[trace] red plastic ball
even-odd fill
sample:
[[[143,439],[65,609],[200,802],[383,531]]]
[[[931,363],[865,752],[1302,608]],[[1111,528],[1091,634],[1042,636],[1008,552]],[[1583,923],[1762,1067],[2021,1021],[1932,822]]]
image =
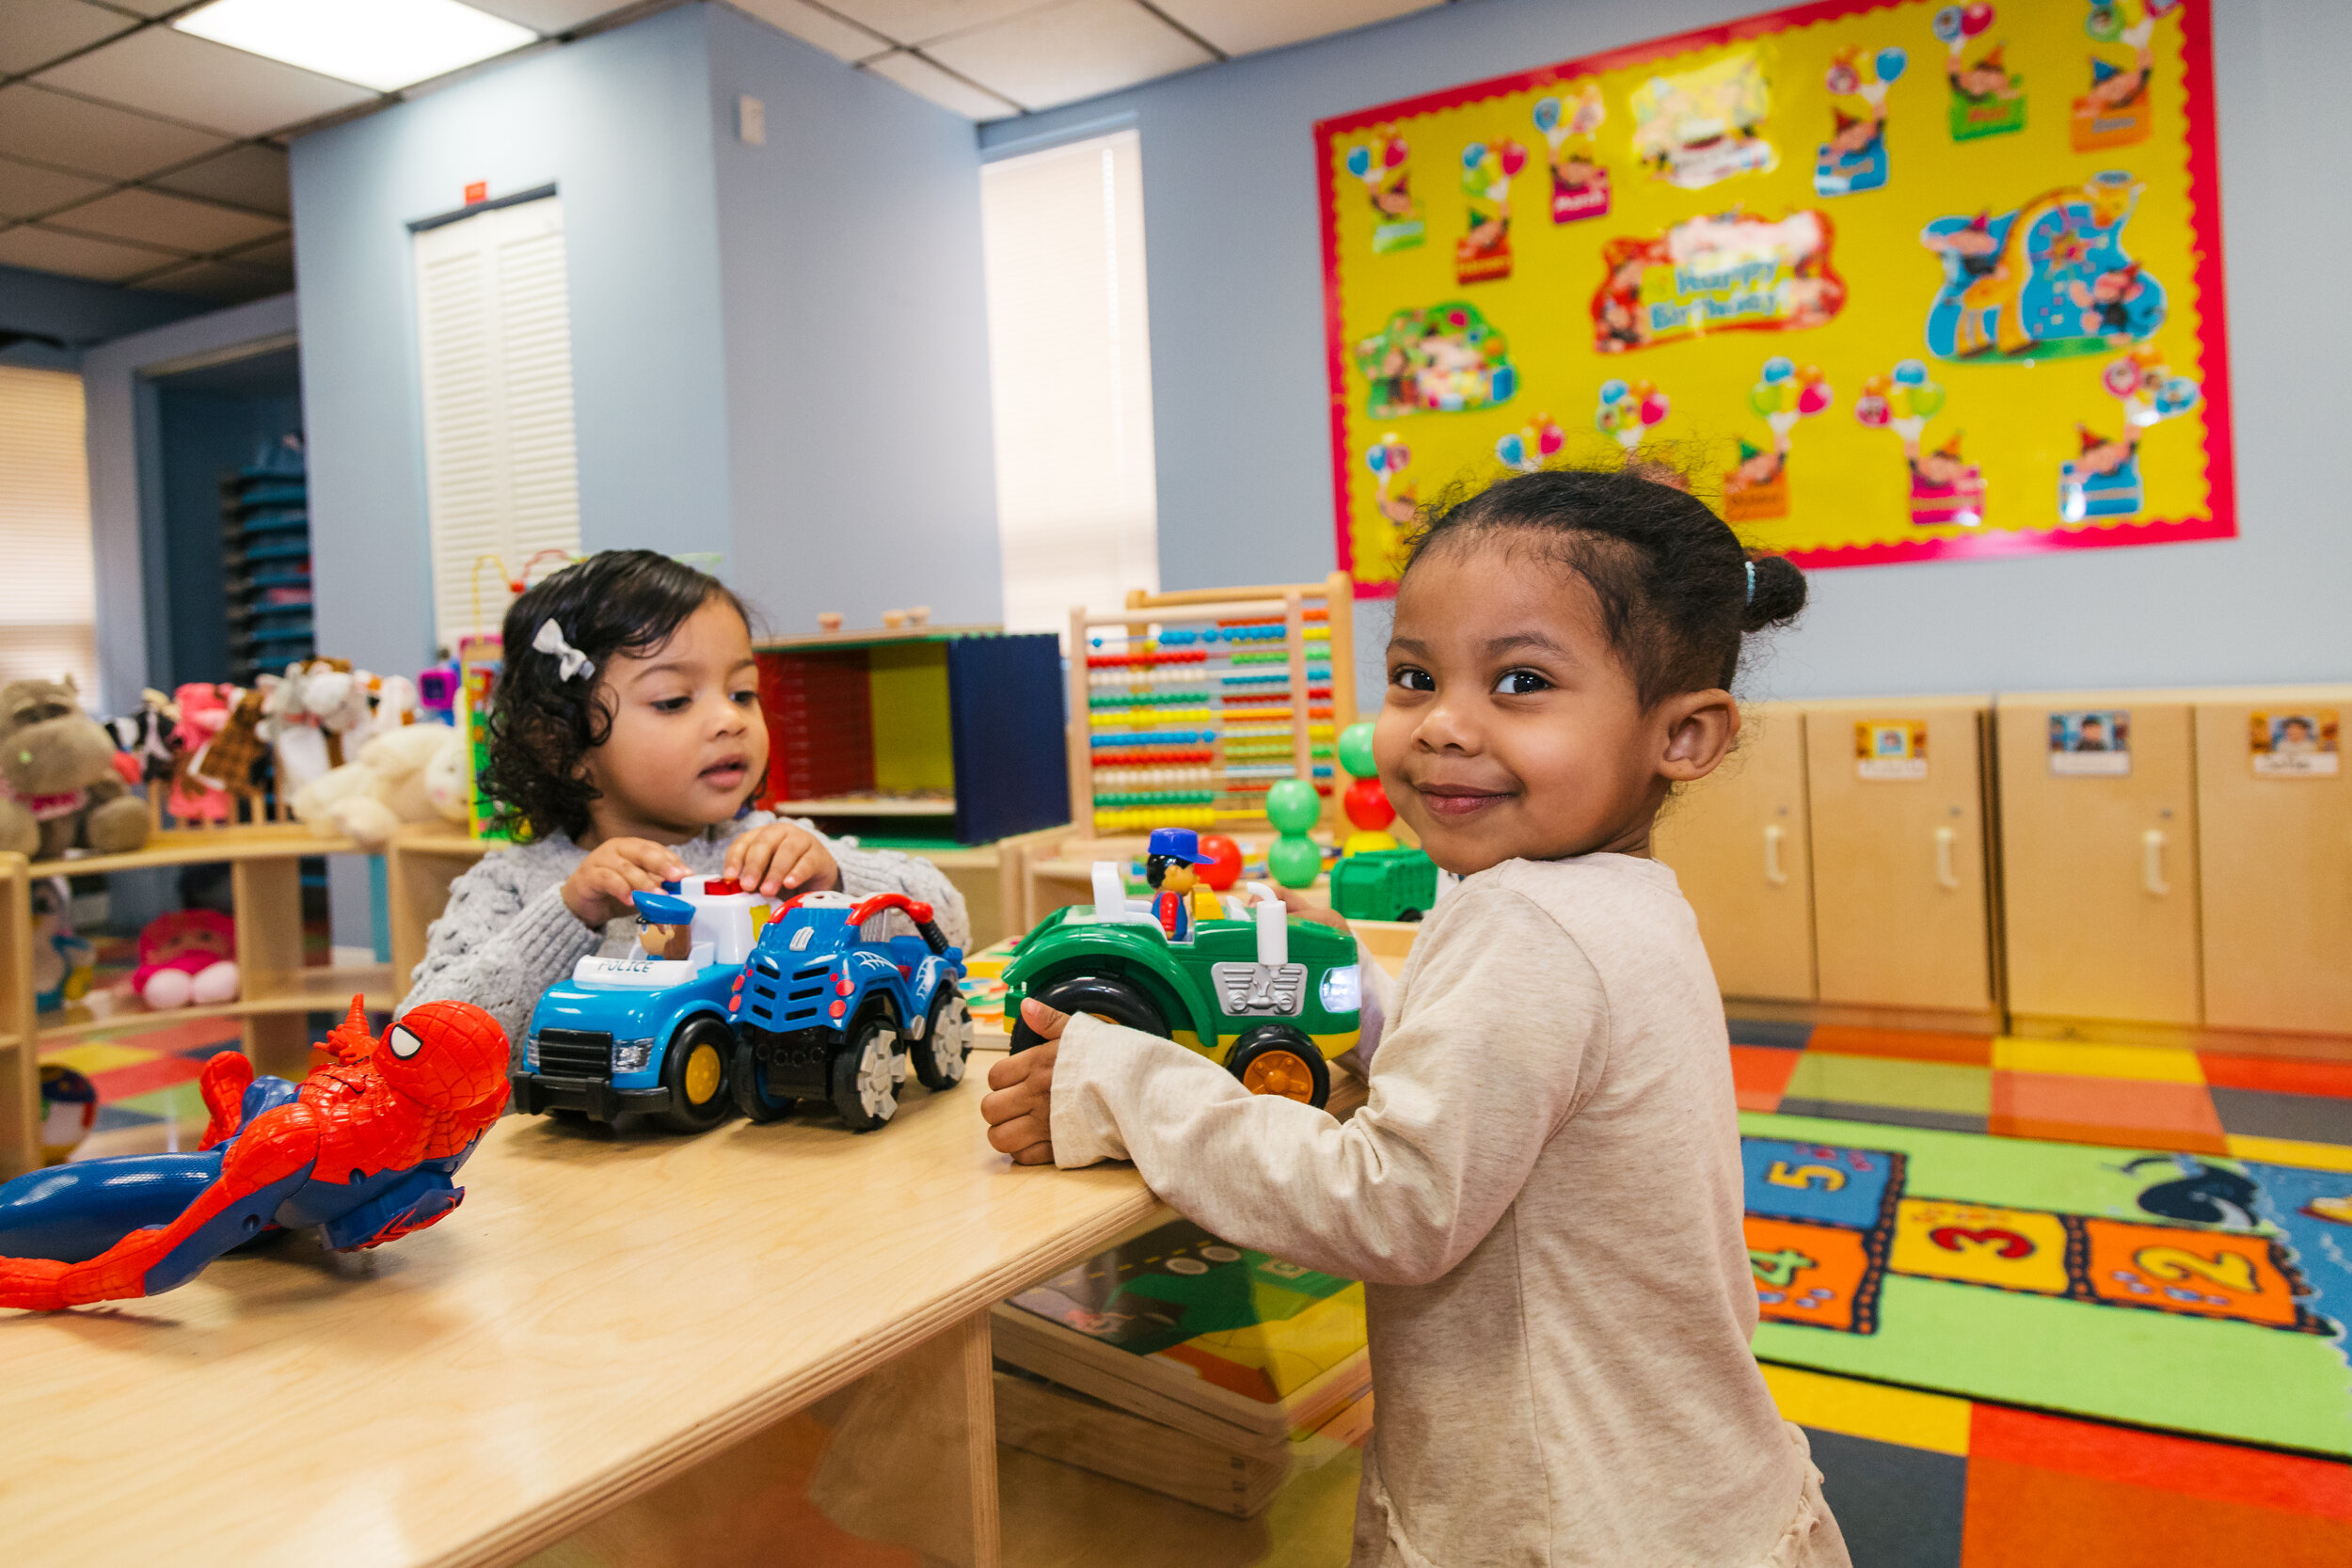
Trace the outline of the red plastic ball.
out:
[[[1396,813],[1386,795],[1380,780],[1376,777],[1354,779],[1343,796],[1343,809],[1350,822],[1359,829],[1369,831],[1383,830],[1395,819]]]
[[[1202,881],[1211,889],[1219,892],[1229,890],[1240,880],[1243,868],[1243,859],[1239,845],[1228,835],[1212,833],[1201,835],[1199,840],[1200,852],[1210,858],[1196,869]]]

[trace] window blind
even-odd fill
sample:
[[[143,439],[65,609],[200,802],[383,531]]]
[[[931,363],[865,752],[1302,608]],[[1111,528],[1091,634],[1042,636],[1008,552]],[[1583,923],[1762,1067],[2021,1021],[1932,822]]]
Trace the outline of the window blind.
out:
[[[480,563],[492,555],[516,576],[543,549],[573,554],[580,547],[564,237],[561,198],[549,197],[487,212],[423,230],[414,237],[437,638],[447,648],[466,634],[497,630],[510,597],[498,572]],[[551,555],[532,577],[557,564]]]
[[[1067,630],[1071,607],[1116,608],[1130,588],[1157,589],[1156,499],[1139,139],[1128,130],[983,166],[983,228],[1005,618],[1008,630]]]
[[[8,543],[8,569],[0,575],[0,681],[72,676],[87,705],[99,699],[94,625],[94,574],[83,384],[75,372],[0,366],[0,537]]]

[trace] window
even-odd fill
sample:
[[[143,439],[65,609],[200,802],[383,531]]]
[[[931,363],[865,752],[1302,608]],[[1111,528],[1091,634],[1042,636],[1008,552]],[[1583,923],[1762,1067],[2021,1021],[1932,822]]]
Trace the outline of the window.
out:
[[[511,594],[483,558],[495,556],[514,578],[525,576],[535,557],[546,569],[580,547],[564,237],[560,198],[550,196],[424,229],[414,238],[437,641],[452,650],[464,634],[497,631]]]
[[[8,541],[8,570],[0,574],[0,681],[72,675],[86,705],[95,707],[100,701],[94,632],[94,574],[83,385],[77,373],[0,366],[0,538]]]
[[[1071,607],[1116,608],[1131,588],[1157,591],[1156,501],[1138,137],[1132,130],[987,164],[982,170],[983,222],[1006,626],[1015,630],[1067,629]]]

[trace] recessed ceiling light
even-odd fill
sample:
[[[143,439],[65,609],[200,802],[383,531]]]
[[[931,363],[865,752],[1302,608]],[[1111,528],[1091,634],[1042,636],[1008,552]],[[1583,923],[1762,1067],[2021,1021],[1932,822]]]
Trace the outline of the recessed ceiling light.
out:
[[[391,91],[527,45],[538,38],[532,30],[454,0],[218,0],[171,22],[177,30],[381,91]]]

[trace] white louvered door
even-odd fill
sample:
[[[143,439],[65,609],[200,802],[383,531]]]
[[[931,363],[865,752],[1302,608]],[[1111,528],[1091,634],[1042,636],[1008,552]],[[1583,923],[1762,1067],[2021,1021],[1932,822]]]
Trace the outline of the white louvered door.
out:
[[[452,649],[462,635],[496,631],[510,597],[497,572],[481,562],[493,555],[517,575],[540,550],[579,551],[580,529],[564,238],[560,197],[548,197],[444,224],[415,235],[415,251],[437,639]],[[534,578],[556,564],[551,557],[532,574]]]

